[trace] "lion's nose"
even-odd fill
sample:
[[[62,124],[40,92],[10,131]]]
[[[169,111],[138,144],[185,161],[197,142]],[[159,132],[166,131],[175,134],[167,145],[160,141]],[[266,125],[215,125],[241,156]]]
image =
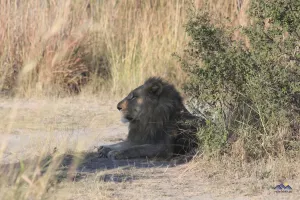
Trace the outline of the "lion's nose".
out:
[[[117,108],[119,111],[123,109],[122,108],[118,103]]]

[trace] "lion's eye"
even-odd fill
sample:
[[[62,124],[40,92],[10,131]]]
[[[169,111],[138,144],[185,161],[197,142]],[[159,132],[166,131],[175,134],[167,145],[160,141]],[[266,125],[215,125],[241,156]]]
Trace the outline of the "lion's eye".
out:
[[[132,100],[136,98],[136,96],[133,96],[129,99]]]
[[[135,96],[131,93],[128,97],[129,100],[132,100],[136,98],[136,96]]]

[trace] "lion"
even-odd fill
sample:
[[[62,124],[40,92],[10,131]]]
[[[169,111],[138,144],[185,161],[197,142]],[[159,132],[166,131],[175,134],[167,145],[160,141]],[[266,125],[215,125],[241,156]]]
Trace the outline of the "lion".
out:
[[[182,155],[197,147],[197,136],[196,138],[197,127],[188,122],[199,118],[192,115],[186,108],[183,103],[183,99],[174,86],[158,77],[152,77],[147,79],[144,84],[138,87],[129,93],[130,94],[117,104],[117,108],[122,114],[122,122],[129,122],[129,130],[127,138],[125,141],[115,144],[102,146],[97,149],[101,156],[107,157],[113,160],[126,159],[146,157],[151,158],[155,157],[170,158],[177,155]],[[201,118],[200,125],[206,123]]]

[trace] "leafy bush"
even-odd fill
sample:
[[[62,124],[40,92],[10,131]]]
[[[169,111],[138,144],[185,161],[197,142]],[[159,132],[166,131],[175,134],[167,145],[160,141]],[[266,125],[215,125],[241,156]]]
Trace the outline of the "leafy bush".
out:
[[[184,70],[188,73],[190,78],[184,89],[190,98],[198,103],[198,107],[208,106],[208,112],[205,116],[210,125],[200,131],[199,136],[201,145],[207,152],[226,152],[234,154],[244,159],[253,159],[269,156],[276,156],[286,152],[293,153],[299,149],[300,127],[299,129],[300,108],[300,2],[296,0],[273,0],[269,1],[259,0],[252,0],[249,9],[249,16],[252,22],[245,28],[238,28],[247,42],[233,40],[233,35],[236,28],[231,29],[213,19],[209,12],[204,8],[198,11],[194,9],[189,10],[189,19],[186,25],[186,30],[191,39],[184,55],[180,59]]]

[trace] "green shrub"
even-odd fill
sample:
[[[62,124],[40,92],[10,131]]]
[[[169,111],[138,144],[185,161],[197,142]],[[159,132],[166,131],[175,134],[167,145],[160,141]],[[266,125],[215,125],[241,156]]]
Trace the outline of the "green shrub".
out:
[[[189,74],[189,80],[184,88],[186,93],[201,106],[208,105],[210,115],[206,115],[207,120],[212,123],[200,131],[199,135],[200,143],[204,151],[211,152],[221,152],[234,153],[234,144],[240,143],[238,152],[245,152],[242,156],[246,159],[255,159],[270,156],[275,156],[287,152],[297,152],[299,145],[300,131],[299,127],[300,111],[300,12],[300,2],[296,0],[273,0],[269,1],[259,0],[252,0],[249,9],[250,24],[245,28],[238,29],[249,42],[248,46],[244,42],[232,39],[235,28],[230,29],[212,18],[205,8],[197,11],[193,8],[189,12],[189,19],[186,25],[186,30],[191,39],[188,46],[185,50],[184,56],[180,57],[183,69]]]

